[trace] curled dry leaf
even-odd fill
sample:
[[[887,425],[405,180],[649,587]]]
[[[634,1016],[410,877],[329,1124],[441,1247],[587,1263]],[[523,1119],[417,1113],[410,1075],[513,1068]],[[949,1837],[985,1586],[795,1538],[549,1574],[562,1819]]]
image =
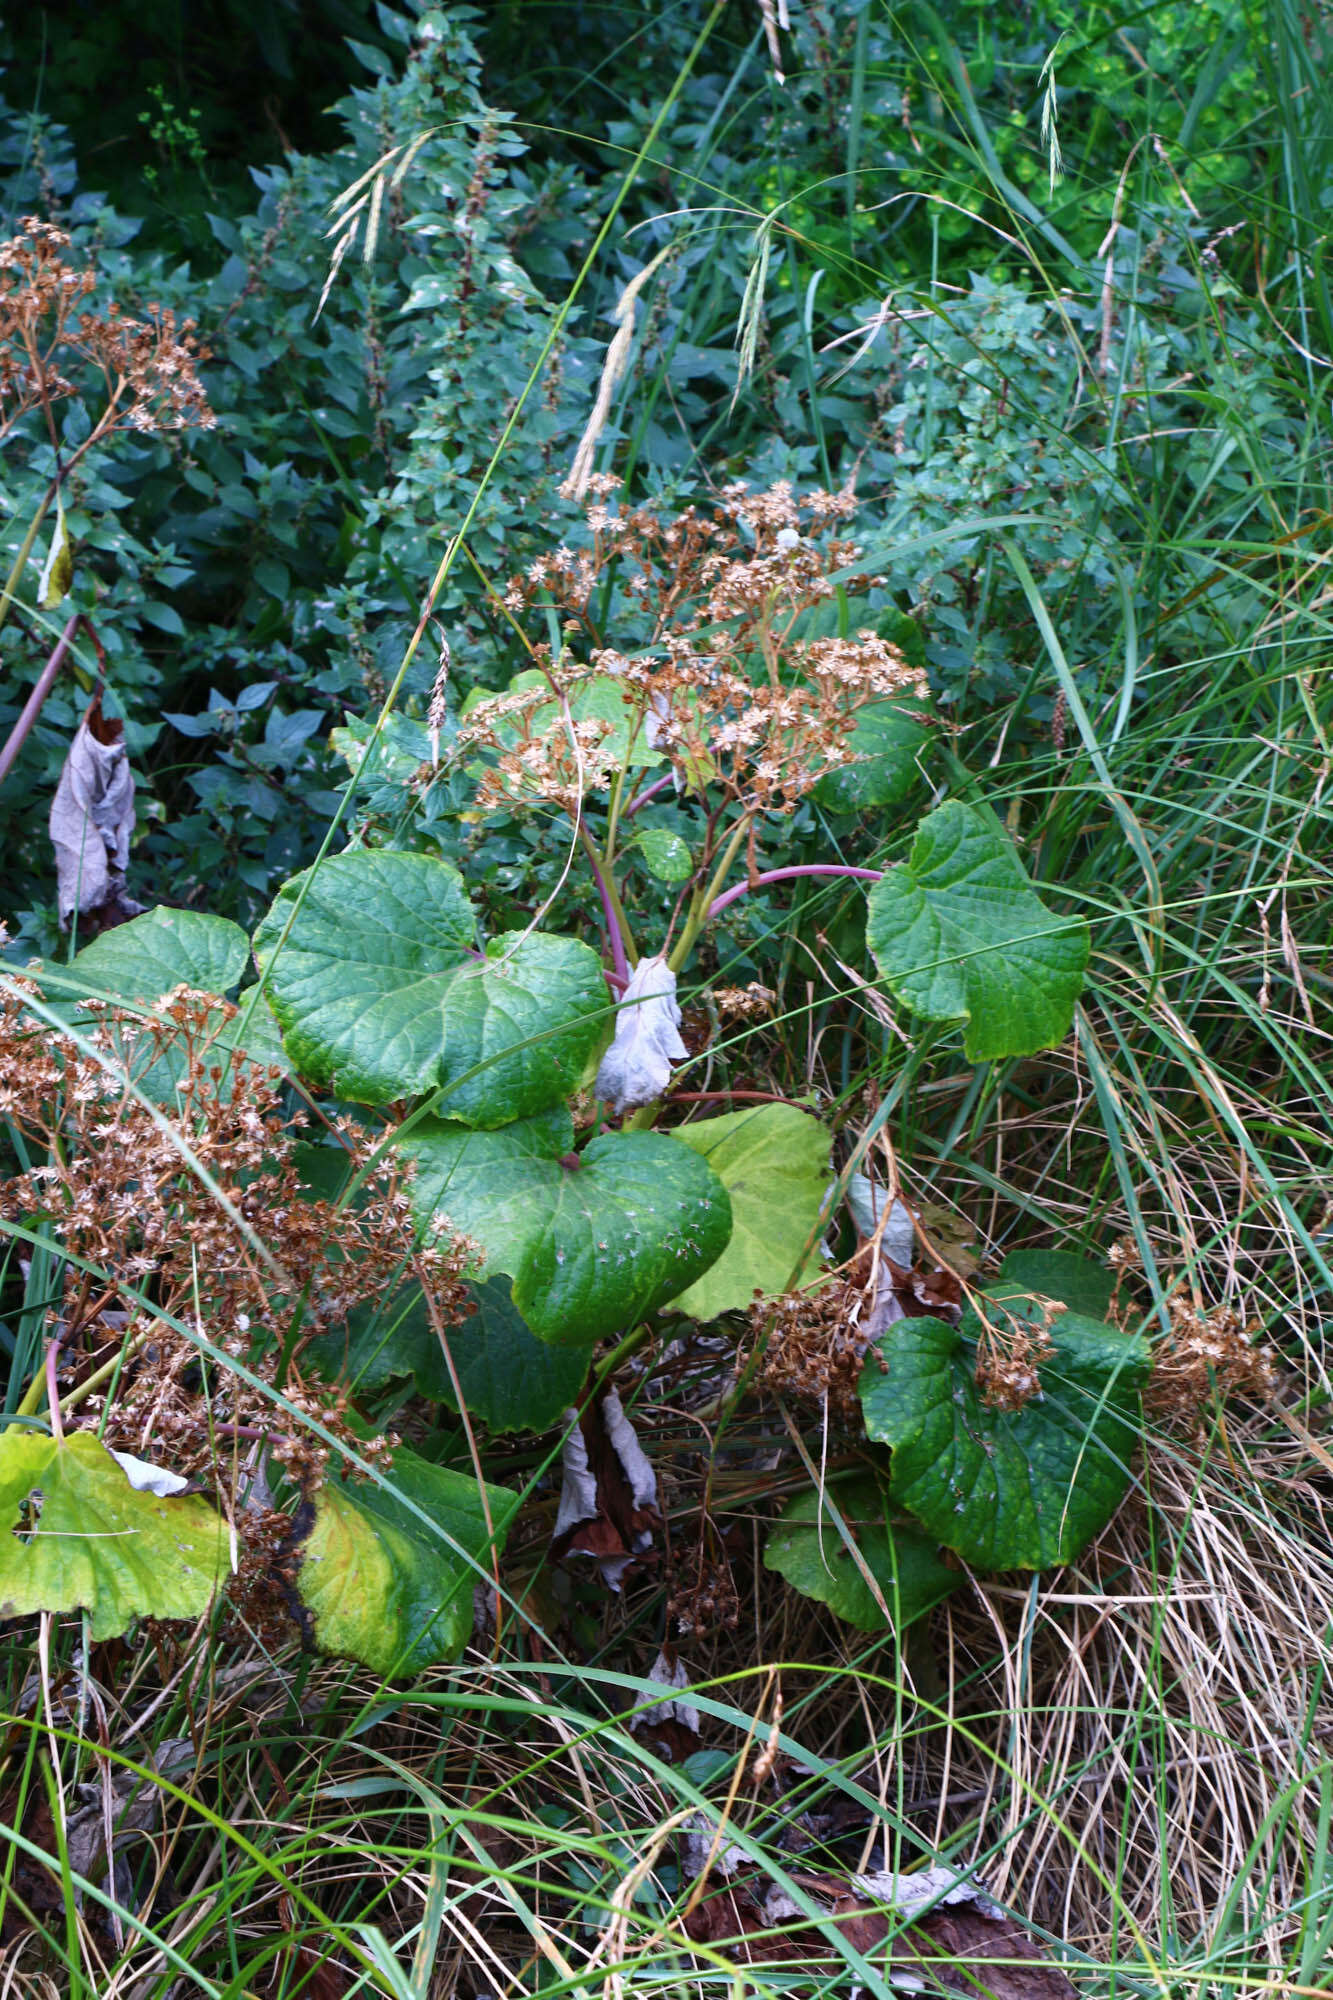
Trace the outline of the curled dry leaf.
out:
[[[689,1052],[680,1034],[681,1011],[676,999],[677,978],[661,955],[641,959],[628,981],[617,1015],[614,1039],[599,1065],[595,1088],[597,1097],[610,1102],[617,1115],[656,1101],[670,1082],[672,1061],[685,1058]]]
[[[565,1416],[569,1426],[562,1452],[562,1487],[553,1540],[558,1555],[583,1554],[593,1557],[608,1588],[618,1593],[629,1566],[653,1546],[653,1530],[661,1524],[656,1477],[615,1391],[609,1389],[599,1403],[590,1403],[580,1415],[571,1409]]]
[[[135,823],[134,789],[121,723],[102,716],[100,692],[93,699],[71,745],[52,805],[48,826],[57,864],[59,917],[63,929],[77,911],[81,929],[105,928],[142,908],[124,895],[129,846]]]
[[[853,1173],[847,1189],[847,1201],[860,1234],[868,1246],[878,1238],[873,1301],[858,1323],[858,1333],[867,1342],[878,1338],[888,1325],[925,1311],[955,1322],[963,1295],[960,1276],[975,1270],[977,1258],[967,1255],[952,1237],[938,1244],[941,1254],[952,1261],[940,1263],[928,1258],[924,1267],[917,1257],[918,1219],[900,1198],[894,1197],[885,1216],[886,1193],[862,1173]],[[922,1210],[921,1221],[933,1216],[933,1211]],[[934,1245],[939,1239],[932,1229],[929,1240]],[[956,1233],[957,1221],[951,1218]]]
[[[79,1802],[66,1822],[66,1843],[72,1875],[101,1885],[113,1892],[118,1902],[133,1907],[135,1903],[132,1852],[143,1837],[155,1833],[160,1827],[164,1795],[156,1786],[128,1769],[113,1767],[104,1777],[77,1785],[75,1796]],[[160,1776],[181,1784],[195,1762],[195,1750],[190,1738],[167,1738],[145,1759]],[[73,1896],[77,1907],[83,1905],[83,1893],[76,1883]]]
[[[912,1265],[915,1245],[914,1215],[897,1196],[889,1203],[885,1192],[863,1173],[854,1172],[849,1181],[846,1199],[861,1238],[877,1243],[872,1301],[858,1325],[859,1336],[866,1343],[877,1338],[888,1326],[907,1315],[897,1290]]]
[[[636,1735],[667,1762],[680,1763],[701,1748],[701,1722],[699,1708],[681,1696],[691,1685],[689,1673],[671,1648],[660,1651],[648,1676],[650,1683],[671,1691],[660,1700],[639,1708],[629,1723]]]

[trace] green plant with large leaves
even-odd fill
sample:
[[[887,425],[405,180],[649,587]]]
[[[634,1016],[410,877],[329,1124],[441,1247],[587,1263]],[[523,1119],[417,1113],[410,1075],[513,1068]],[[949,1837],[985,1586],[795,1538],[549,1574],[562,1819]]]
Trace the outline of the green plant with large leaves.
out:
[[[177,985],[217,992],[219,1031],[332,1107],[354,1156],[357,1128],[406,1171],[417,1246],[376,1300],[306,1334],[293,1321],[278,1372],[297,1351],[356,1403],[354,1431],[375,1452],[371,1408],[400,1384],[499,1433],[548,1427],[581,1398],[600,1341],[623,1354],[690,1320],[724,1324],[818,1277],[833,1185],[831,1129],[808,1107],[757,1091],[758,1102],[681,1117],[671,1105],[673,1068],[687,1058],[676,983],[725,937],[734,903],[781,883],[871,883],[865,934],[880,979],[917,1018],[961,1033],[968,1060],[996,1061],[1057,1043],[1068,1031],[1089,951],[1085,924],[1046,905],[990,810],[952,798],[919,821],[906,859],[886,872],[817,859],[764,869],[760,850],[806,793],[841,815],[903,805],[933,744],[917,670],[872,627],[832,630],[821,615],[838,551],[780,490],[758,514],[733,494],[717,533],[727,563],[691,571],[692,532],[628,528],[676,575],[636,585],[642,596],[702,591],[713,619],[708,654],[595,655],[595,672],[548,651],[498,699],[470,703],[447,772],[459,824],[483,829],[556,808],[570,822],[565,877],[591,886],[604,928],[562,922],[556,900],[492,930],[488,906],[438,852],[375,844],[369,831],[282,885],[253,937],[254,986],[242,932],[196,912],[153,911],[90,945],[50,983],[75,1011],[89,994],[160,1015]],[[893,1326],[867,1363],[862,1393],[869,1436],[891,1448],[887,1488],[868,1465],[837,1528],[814,1492],[796,1498],[769,1540],[768,1563],[851,1622],[874,1629],[891,1594],[906,1624],[953,1584],[940,1544],[987,1568],[1066,1561],[1119,1500],[1136,1434],[1140,1349],[1085,1311],[1094,1289],[1059,1261],[1014,1275],[1034,1293],[1068,1292],[1037,1398],[1016,1412],[990,1411],[973,1376],[974,1325],[912,1320]],[[397,1448],[387,1479],[311,1480],[289,1558],[316,1643],[392,1674],[455,1655],[470,1629],[471,1569],[502,1546],[514,1496]],[[151,1095],[193,1120],[206,1064],[181,1065],[152,1035]],[[441,1255],[467,1264],[471,1313],[432,1300],[428,1262]],[[336,1169],[337,1201],[364,1218],[369,1163]],[[547,584],[579,574],[565,610],[580,614],[587,576],[565,563],[540,570]],[[646,946],[665,896],[678,913],[659,949]],[[306,1150],[312,1172],[348,1157],[328,1145]],[[360,774],[374,739],[349,729]],[[1051,1312],[1011,1298],[982,1310]],[[604,523],[596,548],[621,547]]]

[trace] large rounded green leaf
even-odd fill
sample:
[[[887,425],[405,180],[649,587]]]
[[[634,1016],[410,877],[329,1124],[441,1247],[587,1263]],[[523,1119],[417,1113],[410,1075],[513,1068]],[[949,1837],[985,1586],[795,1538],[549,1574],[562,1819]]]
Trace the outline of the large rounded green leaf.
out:
[[[670,1136],[639,1132],[601,1135],[576,1155],[572,1122],[563,1111],[521,1121],[497,1131],[474,1131],[453,1121],[430,1121],[414,1130],[402,1148],[416,1166],[412,1200],[423,1225],[442,1220],[480,1244],[488,1267],[513,1278],[513,1302],[530,1329],[544,1341],[577,1346],[635,1325],[692,1283],[722,1254],[731,1231],[731,1209],[726,1190],[706,1162]]]
[[[793,1282],[806,1244],[818,1220],[829,1179],[830,1135],[818,1120],[795,1106],[771,1103],[686,1124],[670,1135],[705,1158],[729,1194],[734,1226],[724,1255],[675,1301],[681,1310],[703,1320],[750,1306],[755,1293],[776,1294]]]
[[[536,1339],[514,1307],[508,1284],[496,1279],[471,1287],[476,1309],[465,1321],[446,1329],[450,1353],[468,1413],[494,1433],[547,1429],[577,1397],[589,1365],[586,1349],[557,1347]],[[411,1375],[421,1395],[457,1408],[453,1381],[418,1285],[413,1285],[384,1307],[355,1309],[345,1329],[322,1334],[304,1351],[320,1370],[357,1391],[369,1391],[393,1379]]]
[[[901,803],[921,781],[920,763],[932,731],[918,713],[888,700],[863,706],[847,741],[853,760],[825,773],[816,784],[813,797],[828,809],[838,811],[862,811]]]
[[[243,929],[228,920],[205,913],[160,906],[103,933],[79,951],[68,970],[83,992],[151,1002],[180,984],[223,997],[241,982],[249,962],[249,944]]]
[[[389,1490],[367,1482],[351,1486],[330,1481],[319,1491],[297,1578],[298,1595],[313,1615],[315,1641],[324,1651],[356,1659],[382,1675],[406,1675],[460,1655],[473,1626],[473,1587],[480,1577],[472,1555],[485,1569],[490,1540],[486,1518],[488,1507],[497,1545],[501,1546],[518,1498],[505,1488],[486,1486],[486,1507],[473,1477],[432,1464],[399,1446],[388,1474]],[[413,1509],[420,1508],[440,1532],[435,1532]]]
[[[292,1060],[309,1079],[355,1101],[379,1103],[447,1087],[450,1113],[470,1124],[491,1127],[543,1110],[574,1091],[603,1032],[609,999],[597,954],[576,940],[535,933],[494,938],[484,957],[472,950],[476,923],[458,872],[431,856],[364,849],[333,857],[285,885],[255,936],[255,952],[269,976],[268,990]]]
[[[987,1407],[975,1381],[977,1320],[969,1314],[958,1329],[933,1319],[908,1319],[891,1326],[867,1357],[859,1389],[868,1435],[892,1448],[890,1493],[936,1537],[981,1570],[1040,1569],[1071,1560],[1107,1522],[1124,1496],[1140,1428],[1139,1388],[1150,1359],[1146,1343],[1098,1321],[1068,1312],[1050,1329],[1055,1354],[1040,1368],[1041,1394],[1014,1411]],[[1008,1313],[1040,1322],[1035,1302],[1010,1295],[1001,1301],[996,1287],[993,1314],[1001,1328]]]
[[[1071,1311],[1101,1321],[1109,1308],[1114,1288],[1114,1278],[1106,1269],[1072,1253],[1058,1250],[1021,1248],[1010,1252],[1001,1267],[1000,1280],[1007,1291],[1017,1290],[1062,1303]]]
[[[936,1541],[913,1527],[889,1521],[880,1483],[870,1475],[858,1476],[829,1490],[838,1510],[900,1631],[959,1585],[962,1573],[942,1562]],[[836,1615],[866,1632],[883,1631],[887,1623],[876,1598],[845,1543],[819,1492],[812,1487],[794,1497],[771,1529],[765,1546],[764,1567],[780,1574],[805,1596],[827,1605]]]
[[[225,1522],[203,1499],[193,1496],[160,1497],[134,1487],[111,1453],[88,1432],[75,1433],[61,1443],[46,1435],[11,1430],[0,1436],[0,1619],[86,1610],[95,1641],[121,1635],[136,1618],[196,1619],[207,1610],[226,1567],[228,1543]]]
[[[890,870],[870,893],[866,939],[886,983],[903,1003],[927,1019],[965,1022],[964,1047],[969,1060],[1025,1055],[1060,1043],[1068,1031],[1091,949],[1087,924],[1055,915],[1036,895],[1008,836],[992,812],[951,800],[920,821],[909,861]]]
[[[249,963],[249,943],[243,930],[228,920],[203,913],[160,906],[104,933],[84,947],[67,966],[44,966],[40,981],[60,1013],[74,1026],[87,1033],[95,1019],[76,1003],[84,997],[133,1003],[150,1010],[178,985],[225,999],[243,978]],[[132,1037],[120,1025],[112,1029],[112,1041],[135,1088],[157,1103],[171,1104],[191,1068],[184,1033],[158,1027],[153,1033],[137,1032]],[[263,996],[244,996],[239,1014],[229,1018],[222,1007],[208,1015],[209,1067],[235,1049],[253,1063],[286,1070],[287,1064],[277,1024]],[[220,1087],[225,1097],[230,1083],[224,1075]]]

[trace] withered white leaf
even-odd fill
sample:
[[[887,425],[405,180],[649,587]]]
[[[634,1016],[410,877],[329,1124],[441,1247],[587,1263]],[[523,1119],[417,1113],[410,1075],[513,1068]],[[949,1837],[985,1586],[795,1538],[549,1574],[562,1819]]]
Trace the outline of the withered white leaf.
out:
[[[123,894],[134,823],[134,783],[120,724],[103,722],[99,700],[95,698],[73,739],[51,808],[49,830],[56,857],[60,922],[64,926],[75,911],[90,911]],[[95,731],[101,730],[113,738],[104,742]]]
[[[1005,1913],[976,1882],[942,1863],[909,1873],[875,1872],[853,1876],[853,1884],[859,1892],[876,1902],[889,1905],[899,1916],[910,1919],[935,1906],[962,1903],[975,1904],[987,1917],[1000,1918]]]
[[[146,1491],[158,1497],[170,1497],[183,1491],[190,1484],[187,1478],[167,1468],[139,1458],[129,1453],[111,1449],[110,1454],[120,1465],[125,1472],[130,1485],[135,1491]]]
[[[860,1236],[872,1241],[883,1222],[876,1264],[873,1302],[858,1324],[858,1334],[867,1344],[883,1333],[887,1326],[907,1316],[898,1296],[889,1263],[909,1270],[915,1257],[914,1215],[898,1197],[886,1208],[886,1194],[864,1174],[854,1171],[847,1187],[847,1201]]]
[[[562,1449],[562,1484],[553,1540],[592,1524],[599,1529],[592,1546],[580,1546],[577,1536],[570,1552],[594,1555],[607,1588],[617,1592],[634,1557],[650,1547],[654,1536],[645,1516],[659,1519],[657,1478],[615,1390],[607,1390],[600,1405],[601,1423],[623,1475],[624,1491],[618,1495],[600,1492],[577,1411],[570,1409],[564,1413],[568,1427]]]
[[[71,589],[74,578],[72,550],[63,503],[57,495],[56,521],[46,560],[38,583],[38,604],[43,609],[55,609]]]
[[[614,1039],[598,1069],[595,1087],[596,1097],[610,1102],[616,1114],[654,1102],[669,1085],[672,1061],[686,1057],[689,1052],[679,1034],[681,1011],[676,1000],[676,977],[660,954],[641,959],[629,979],[617,1015]]]
[[[888,1208],[879,1250],[901,1268],[910,1268],[914,1260],[915,1231],[912,1213],[899,1197],[886,1204],[886,1193],[861,1172],[853,1172],[847,1190],[847,1201],[859,1233],[864,1238],[873,1239]]]
[[[674,1693],[641,1709],[634,1719],[633,1726],[637,1731],[652,1723],[660,1724],[674,1720],[698,1737],[701,1731],[700,1710]],[[668,1660],[665,1651],[660,1650],[648,1677],[652,1683],[677,1692],[690,1689],[690,1676],[680,1659]]]
[[[658,1506],[658,1489],[655,1471],[640,1444],[632,1424],[624,1412],[618,1393],[610,1388],[603,1398],[602,1409],[604,1426],[629,1484],[632,1503],[635,1508]]]
[[[597,1493],[595,1477],[590,1467],[586,1442],[583,1436],[577,1411],[571,1407],[565,1411],[563,1420],[567,1427],[562,1450],[562,1481],[560,1498],[553,1534],[556,1538],[585,1521],[594,1518],[597,1512]]]

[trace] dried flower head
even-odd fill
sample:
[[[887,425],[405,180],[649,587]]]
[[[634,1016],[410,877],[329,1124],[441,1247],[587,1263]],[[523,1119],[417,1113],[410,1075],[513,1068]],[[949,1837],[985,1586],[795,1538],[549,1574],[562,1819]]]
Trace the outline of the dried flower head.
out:
[[[78,392],[80,374],[102,378],[103,410],[76,456],[115,429],[147,433],[216,426],[198,375],[198,364],[208,357],[195,338],[193,320],[177,321],[175,314],[152,303],[143,319],[130,318],[113,302],[98,312],[83,309],[99,283],[96,269],[71,263],[72,242],[68,233],[34,216],[21,217],[16,235],[0,243],[0,438],[38,405],[49,414],[52,404]]]
[[[979,1313],[982,1328],[977,1343],[975,1375],[982,1402],[992,1409],[1014,1411],[1043,1394],[1039,1370],[1055,1353],[1049,1329],[1068,1310],[1064,1302],[1051,1300],[1024,1301],[1025,1311],[1009,1310],[1002,1302],[991,1299]],[[1030,1312],[1030,1302],[1038,1305],[1039,1315],[1034,1322]]]
[[[859,1382],[868,1342],[859,1324],[863,1314],[864,1291],[848,1279],[838,1279],[806,1290],[791,1291],[775,1299],[756,1298],[750,1313],[751,1334],[756,1343],[768,1335],[760,1379],[771,1393],[817,1404],[851,1430],[860,1427]]]
[[[1222,1305],[1206,1309],[1179,1294],[1169,1299],[1170,1333],[1155,1347],[1153,1369],[1144,1400],[1156,1415],[1195,1433],[1202,1429],[1204,1412],[1229,1397],[1242,1395],[1261,1403],[1270,1399],[1277,1386],[1276,1356],[1271,1346],[1257,1344],[1257,1329],[1246,1325],[1238,1312]]]
[[[484,807],[544,798],[563,807],[610,783],[624,762],[627,742],[666,755],[680,789],[702,793],[743,813],[788,813],[826,773],[852,759],[849,737],[862,706],[891,698],[926,699],[926,681],[897,648],[869,628],[844,637],[809,635],[807,614],[833,598],[838,580],[864,589],[875,580],[855,571],[863,549],[829,530],[856,509],[852,490],[795,495],[789,481],[755,493],[739,482],[726,487],[711,515],[691,507],[668,519],[647,508],[610,509],[609,482],[602,482],[587,512],[589,546],[558,548],[509,582],[504,603],[516,618],[540,599],[563,615],[587,657],[557,660],[534,642],[543,684],[485,700],[474,708],[462,738],[496,754],[479,795]],[[609,644],[591,609],[603,578],[614,582],[622,608],[648,636],[633,652]],[[618,695],[623,715],[611,723],[608,686]],[[579,696],[595,686],[597,719]]]
[[[371,1163],[372,1135],[348,1123],[337,1127],[352,1164],[366,1171],[362,1198],[352,1207],[312,1197],[297,1171],[294,1128],[282,1113],[281,1073],[251,1060],[224,1039],[236,1006],[180,987],[149,1013],[87,1000],[83,1046],[58,1039],[26,1008],[24,981],[0,1000],[0,1108],[45,1163],[0,1185],[0,1218],[47,1232],[70,1256],[62,1295],[49,1315],[68,1367],[80,1378],[124,1345],[126,1358],[104,1421],[107,1443],[221,1481],[231,1479],[240,1439],[261,1440],[304,1483],[322,1476],[331,1446],[300,1422],[307,1415],[365,1457],[386,1450],[349,1424],[347,1396],[308,1372],[301,1357],[311,1336],[341,1328],[354,1308],[380,1300],[401,1284],[408,1263],[428,1288],[443,1322],[458,1322],[471,1309],[463,1275],[478,1261],[474,1245],[443,1239],[420,1251],[402,1175],[386,1162]],[[160,1114],[126,1083],[175,1077],[174,1107]],[[215,1350],[243,1365],[250,1380],[212,1359],[180,1327],[195,1328]],[[102,1421],[104,1401],[92,1396],[80,1404],[80,1419]],[[128,1312],[128,1324],[111,1329],[101,1315],[110,1307]],[[280,1384],[286,1408],[275,1405],[279,1356],[291,1348]]]

